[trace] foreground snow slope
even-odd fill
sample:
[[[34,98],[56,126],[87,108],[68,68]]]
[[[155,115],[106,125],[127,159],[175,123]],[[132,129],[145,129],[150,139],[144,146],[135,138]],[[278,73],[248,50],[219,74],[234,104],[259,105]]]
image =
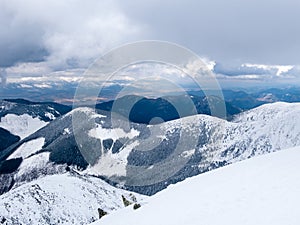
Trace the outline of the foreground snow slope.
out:
[[[300,223],[300,216],[299,211],[300,205],[300,162],[300,147],[290,149],[281,151],[243,161],[190,178],[185,181],[172,186],[148,199],[148,203],[138,210],[134,211],[130,208],[123,209],[101,219],[93,224],[114,225],[130,225],[135,224],[148,225],[199,225],[203,224],[208,225],[216,225],[220,224],[225,225],[251,225],[255,224],[260,225],[265,224],[280,225],[284,224],[295,225]]]
[[[107,212],[122,208],[123,207],[122,196],[123,195],[130,199],[130,192],[113,187],[100,179],[76,175],[76,173],[67,173],[44,177],[16,188],[7,193],[0,196],[0,223],[5,220],[5,224],[41,225],[52,224],[87,224],[99,219],[98,211],[98,207]],[[134,194],[138,200],[141,200],[142,195]]]

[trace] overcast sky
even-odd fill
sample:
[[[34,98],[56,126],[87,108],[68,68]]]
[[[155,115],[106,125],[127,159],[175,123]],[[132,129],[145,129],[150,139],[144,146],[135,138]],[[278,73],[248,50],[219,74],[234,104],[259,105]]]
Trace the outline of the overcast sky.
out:
[[[155,39],[173,42],[183,45],[203,57],[218,63],[217,72],[228,76],[245,75],[243,64],[286,65],[299,65],[300,53],[300,0],[275,1],[271,0],[189,0],[174,1],[142,0],[110,1],[100,0],[53,0],[49,1],[33,0],[0,0],[0,67],[5,68],[8,73],[31,74],[36,75],[49,73],[53,71],[87,67],[94,60],[110,49],[129,42],[147,39]],[[262,75],[266,73],[273,73],[278,75],[278,70],[270,68],[255,68],[249,72],[248,66],[246,72]],[[294,74],[298,74],[297,66],[290,71]]]

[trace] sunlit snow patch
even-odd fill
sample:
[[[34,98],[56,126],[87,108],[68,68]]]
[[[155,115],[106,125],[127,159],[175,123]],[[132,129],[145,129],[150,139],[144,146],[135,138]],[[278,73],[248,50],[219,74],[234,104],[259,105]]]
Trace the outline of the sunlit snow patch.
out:
[[[15,151],[7,158],[10,159],[17,158],[19,157],[26,158],[31,155],[42,149],[43,146],[45,142],[45,138],[42,137],[42,138],[35,139],[24,143]]]
[[[45,115],[47,117],[51,120],[54,120],[56,118],[52,113],[48,112],[46,112]]]
[[[89,131],[89,135],[92,137],[97,138],[103,140],[107,139],[111,139],[114,141],[115,141],[120,138],[127,138],[131,139],[139,135],[139,131],[134,129],[131,129],[130,132],[126,132],[122,129],[121,128],[109,129],[102,128],[101,126],[97,125],[97,127]]]
[[[101,175],[109,177],[114,176],[126,176],[126,167],[128,163],[127,159],[129,155],[133,148],[139,145],[139,141],[136,141],[128,145],[119,152],[114,154],[113,154],[111,150],[106,153],[103,153],[96,164],[88,169],[85,171],[89,174],[97,175]]]
[[[20,166],[16,175],[16,177],[20,177],[23,175],[29,174],[30,171],[36,171],[38,170],[46,167],[49,161],[49,157],[50,153],[49,152],[45,152],[33,156],[24,160],[23,161]]]
[[[7,116],[2,117],[0,123],[0,127],[1,127],[7,130],[11,133],[18,136],[22,139],[23,139],[28,136],[40,129],[48,124],[48,123],[41,120],[37,117],[33,118],[33,117],[27,114],[20,115],[10,114],[5,115]]]

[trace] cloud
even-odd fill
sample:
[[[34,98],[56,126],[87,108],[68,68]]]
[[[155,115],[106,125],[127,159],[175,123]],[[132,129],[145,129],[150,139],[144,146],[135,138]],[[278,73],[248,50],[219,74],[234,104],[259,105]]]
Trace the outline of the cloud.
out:
[[[274,72],[276,71],[275,75],[277,76],[281,76],[281,75],[286,73],[290,71],[295,66],[289,65],[272,65],[254,64],[243,64],[242,67],[247,68],[253,68],[257,70],[261,69],[263,71],[270,71],[270,73]]]
[[[51,72],[51,70],[45,62],[29,62],[25,63],[19,63],[15,65],[5,69],[6,73],[10,75],[11,76],[21,76],[19,75],[26,76],[42,76]]]
[[[228,76],[236,76],[245,75],[256,74],[258,75],[269,74],[269,71],[259,67],[249,66],[251,67],[246,66],[246,64],[238,65],[225,65],[221,63],[216,63],[216,65],[214,67],[214,72],[218,74],[222,74]]]
[[[300,1],[296,0],[277,1],[269,0],[247,0],[243,1],[237,0],[219,0],[199,1],[195,0],[179,1],[167,0],[163,1],[153,0],[137,1],[139,0],[132,0],[128,1],[119,1],[121,5],[128,17],[147,25],[150,34],[147,38],[154,39],[161,39],[178,43],[191,49],[199,55],[203,55],[228,65],[236,63],[241,64],[245,62],[264,64],[284,65],[299,64],[300,41],[300,26],[297,25],[300,18],[298,10],[300,6]]]
[[[76,68],[85,68],[99,56],[112,48],[128,42],[144,39],[153,39],[169,41],[183,45],[202,57],[206,57],[215,61],[203,60],[216,73],[219,79],[234,80],[255,80],[290,79],[299,77],[300,71],[297,66],[290,66],[299,64],[300,41],[300,27],[297,23],[300,19],[298,11],[300,4],[298,0],[275,1],[267,0],[248,0],[244,1],[234,0],[224,1],[220,0],[200,1],[195,0],[179,1],[164,0],[166,1],[150,0],[141,1],[133,0],[124,1],[118,0],[91,0],[87,1],[79,0],[53,0],[49,1],[29,0],[0,0],[0,67],[6,68],[7,76],[28,76],[32,78],[39,76],[56,76],[52,71],[61,71],[66,74]],[[174,68],[163,68],[164,73],[174,77]],[[197,69],[199,65],[192,63],[189,69]],[[68,80],[73,80],[72,75],[61,75]],[[123,76],[128,80],[133,78]],[[185,78],[183,73],[180,78]]]
[[[292,85],[296,85],[300,80],[300,66],[284,65],[274,65],[256,64],[252,64],[246,63],[239,66],[230,66],[228,67],[218,63],[215,64],[214,71],[219,81],[229,87],[235,86],[236,87],[255,86],[259,85],[260,86],[266,85],[270,86],[275,85],[285,85],[289,84]]]
[[[278,77],[286,75],[289,71],[293,69],[295,67],[292,65],[273,65],[257,64],[253,64],[247,63],[237,66],[226,66],[220,63],[216,63],[214,67],[214,71],[215,73],[233,77],[236,76],[242,76],[246,77],[249,75],[257,75],[263,77],[263,75],[273,76],[277,76]]]
[[[219,0],[203,1],[190,0],[186,1],[165,1],[151,0],[139,1],[135,0],[123,1],[119,0],[111,1],[105,0],[101,1],[93,0],[86,1],[80,0],[56,0],[50,1],[28,0],[0,0],[0,67],[7,67],[19,62],[37,62],[48,61],[50,66],[58,69],[83,66],[105,51],[120,44],[141,39],[156,39],[174,42],[187,47],[202,56],[206,56],[227,65],[248,62],[255,64],[293,65],[298,63],[300,48],[300,28],[297,23],[300,19],[298,11],[300,4],[298,0],[275,1],[267,0],[251,0],[243,1],[233,0],[223,1]]]
[[[293,65],[293,69],[292,67],[291,69],[287,71],[283,71],[281,74],[281,76],[289,77],[291,78],[300,79],[300,66],[298,65],[294,66]]]
[[[6,84],[7,74],[5,70],[0,68],[0,77],[1,83],[0,81],[0,86],[5,86]]]
[[[30,0],[26,1],[16,0],[1,0],[0,5],[0,67],[9,67],[21,63],[32,62],[28,65],[34,66],[35,62],[46,62],[46,64],[36,64],[40,66],[47,66],[52,69],[56,70],[87,66],[92,61],[104,52],[117,45],[133,39],[138,39],[140,31],[138,25],[128,19],[114,1],[102,1],[92,0],[88,1],[72,0],[68,0],[62,1],[58,0],[48,1]]]

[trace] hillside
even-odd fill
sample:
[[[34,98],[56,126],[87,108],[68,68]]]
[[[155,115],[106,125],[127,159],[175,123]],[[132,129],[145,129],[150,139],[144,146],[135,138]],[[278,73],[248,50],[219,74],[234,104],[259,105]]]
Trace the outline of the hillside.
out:
[[[135,211],[130,208],[118,211],[98,221],[93,225],[130,225],[138,223],[144,225],[181,225],[183,224],[194,225],[204,224],[209,225],[240,225],[265,224],[280,225],[284,224],[295,225],[299,224],[300,219],[299,206],[300,175],[298,172],[300,169],[300,148],[296,147],[243,161],[199,175],[172,186],[148,199],[148,203],[141,208]]]
[[[19,139],[23,139],[32,134],[52,121],[58,117],[70,111],[72,109],[68,106],[62,105],[57,103],[47,102],[33,102],[22,99],[7,99],[5,100],[0,100],[0,151],[19,141]]]
[[[122,200],[122,195],[129,199],[131,193],[111,186],[100,179],[87,176],[81,176],[73,172],[68,173],[46,176],[32,182],[27,183],[12,190],[0,196],[0,223],[9,224],[22,224],[26,225],[35,224],[43,225],[50,224],[87,224],[99,219],[98,208],[99,208],[109,213],[113,211],[124,207]],[[147,197],[136,194],[133,194],[139,201]]]
[[[53,165],[68,165],[80,169],[82,174],[86,174],[103,177],[113,185],[121,185],[126,189],[148,195],[152,195],[172,184],[219,167],[256,156],[300,145],[300,120],[293,120],[300,114],[300,103],[283,103],[279,102],[261,106],[238,115],[230,122],[206,115],[196,115],[154,125],[136,124],[132,123],[126,124],[121,118],[116,126],[112,126],[111,117],[107,112],[95,111],[89,108],[78,108],[63,116],[56,119],[43,128],[0,153],[0,159],[5,159],[0,164],[0,169],[5,168],[9,165],[14,165],[14,170],[7,175],[18,183],[35,179],[48,173],[54,173]],[[10,182],[2,179],[3,192],[10,186]],[[27,171],[19,170],[25,165],[31,165]],[[74,118],[78,122],[74,128]]]

